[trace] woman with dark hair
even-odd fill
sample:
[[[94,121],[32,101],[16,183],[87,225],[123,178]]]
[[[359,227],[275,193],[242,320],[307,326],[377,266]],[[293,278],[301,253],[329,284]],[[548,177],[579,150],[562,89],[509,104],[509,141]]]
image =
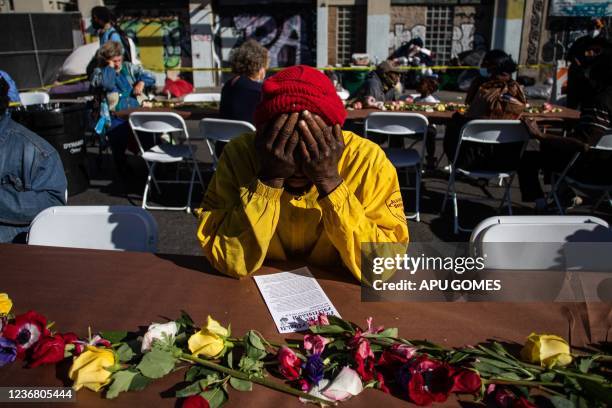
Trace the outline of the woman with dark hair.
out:
[[[261,99],[262,83],[265,77],[268,64],[268,50],[254,40],[250,39],[245,42],[239,47],[233,50],[230,57],[230,65],[234,76],[224,84],[221,94],[220,109],[220,117],[226,119],[239,120],[253,123],[255,108]]]
[[[127,61],[133,62],[133,56],[129,41],[127,36],[116,23],[116,19],[112,12],[107,8],[103,6],[97,6],[91,9],[91,16],[92,26],[97,30],[100,41],[100,48],[110,41],[115,41],[121,45],[124,59]]]
[[[510,79],[509,75],[517,70],[517,64],[512,60],[511,56],[506,53],[502,50],[495,49],[487,52],[484,57],[480,67],[479,74],[472,82],[467,92],[465,99],[466,104],[471,104],[475,97],[481,85],[493,79]]]

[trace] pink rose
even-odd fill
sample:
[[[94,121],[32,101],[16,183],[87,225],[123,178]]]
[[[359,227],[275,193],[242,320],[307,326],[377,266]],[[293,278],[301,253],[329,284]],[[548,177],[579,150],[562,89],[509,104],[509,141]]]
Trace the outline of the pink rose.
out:
[[[321,354],[324,350],[325,346],[329,343],[328,339],[319,335],[308,334],[304,336],[304,349],[312,354]]]
[[[302,360],[289,348],[284,346],[279,349],[277,357],[279,364],[279,370],[282,375],[287,379],[292,381],[298,379],[300,375],[301,370]]]

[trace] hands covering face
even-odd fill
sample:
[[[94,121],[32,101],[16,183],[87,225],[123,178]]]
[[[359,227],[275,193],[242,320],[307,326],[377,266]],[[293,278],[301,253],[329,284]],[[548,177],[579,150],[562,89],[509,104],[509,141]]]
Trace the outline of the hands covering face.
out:
[[[317,115],[305,111],[301,113],[282,114],[265,129],[257,134],[255,145],[260,157],[261,167],[258,178],[264,183],[272,187],[279,188],[283,186],[285,179],[290,178],[299,170],[317,187],[320,197],[324,197],[333,191],[342,181],[338,171],[338,163],[344,149],[344,141],[340,125],[329,126]]]

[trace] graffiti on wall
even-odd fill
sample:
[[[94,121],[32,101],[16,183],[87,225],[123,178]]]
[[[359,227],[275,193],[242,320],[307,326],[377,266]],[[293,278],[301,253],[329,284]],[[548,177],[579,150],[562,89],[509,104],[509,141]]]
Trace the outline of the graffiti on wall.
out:
[[[270,15],[239,14],[230,18],[225,18],[222,23],[222,28],[226,33],[222,53],[223,59],[227,60],[230,51],[247,39],[255,39],[269,50],[270,67],[279,67],[305,63],[306,64],[312,63],[312,56],[309,44],[307,24],[302,15],[296,14],[282,17]]]
[[[181,66],[182,57],[190,54],[189,38],[183,34],[182,24],[177,16],[172,17],[160,17],[152,18],[148,17],[132,18],[126,17],[120,21],[120,27],[125,31],[128,36],[132,38],[137,46],[140,60],[145,67],[159,71],[163,71],[178,68]]]
[[[420,24],[416,25],[411,28],[406,28],[403,24],[395,24],[390,34],[389,38],[390,54],[397,49],[414,38],[420,38],[425,41],[426,39],[426,27]]]

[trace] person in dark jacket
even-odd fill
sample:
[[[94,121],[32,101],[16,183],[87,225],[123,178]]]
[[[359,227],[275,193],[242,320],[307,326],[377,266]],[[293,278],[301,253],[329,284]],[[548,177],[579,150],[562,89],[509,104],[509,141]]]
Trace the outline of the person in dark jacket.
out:
[[[378,65],[374,71],[370,72],[361,88],[357,93],[357,97],[365,102],[364,106],[372,105],[376,102],[383,102],[399,100],[400,92],[399,84],[401,72],[398,66],[390,61],[384,61]]]
[[[0,78],[0,243],[15,242],[24,242],[32,220],[42,211],[48,207],[65,205],[67,186],[67,182],[61,160],[57,151],[46,141],[31,131],[12,120],[7,110],[9,103],[8,91],[10,86],[4,79]]]
[[[230,59],[231,70],[234,76],[224,84],[221,94],[220,109],[220,117],[224,119],[240,120],[253,123],[254,119],[253,117],[255,109],[261,98],[262,87],[262,83],[265,76],[269,61],[267,49],[252,39],[246,41],[239,47],[233,50]]]
[[[541,170],[548,176],[551,172],[560,173],[566,167],[577,151],[585,152],[587,157],[577,162],[573,167],[572,172],[578,179],[587,180],[595,184],[607,184],[612,183],[609,170],[612,159],[608,153],[588,152],[589,147],[597,144],[603,135],[612,133],[612,78],[610,74],[612,70],[612,52],[608,51],[596,57],[592,65],[589,77],[590,87],[593,91],[592,95],[585,99],[582,103],[579,122],[568,136],[564,138],[546,135],[541,132],[535,120],[524,120],[532,136],[540,141],[540,151],[527,152],[523,157],[518,174],[523,201],[535,201],[537,209],[543,209],[546,204],[538,175]]]

